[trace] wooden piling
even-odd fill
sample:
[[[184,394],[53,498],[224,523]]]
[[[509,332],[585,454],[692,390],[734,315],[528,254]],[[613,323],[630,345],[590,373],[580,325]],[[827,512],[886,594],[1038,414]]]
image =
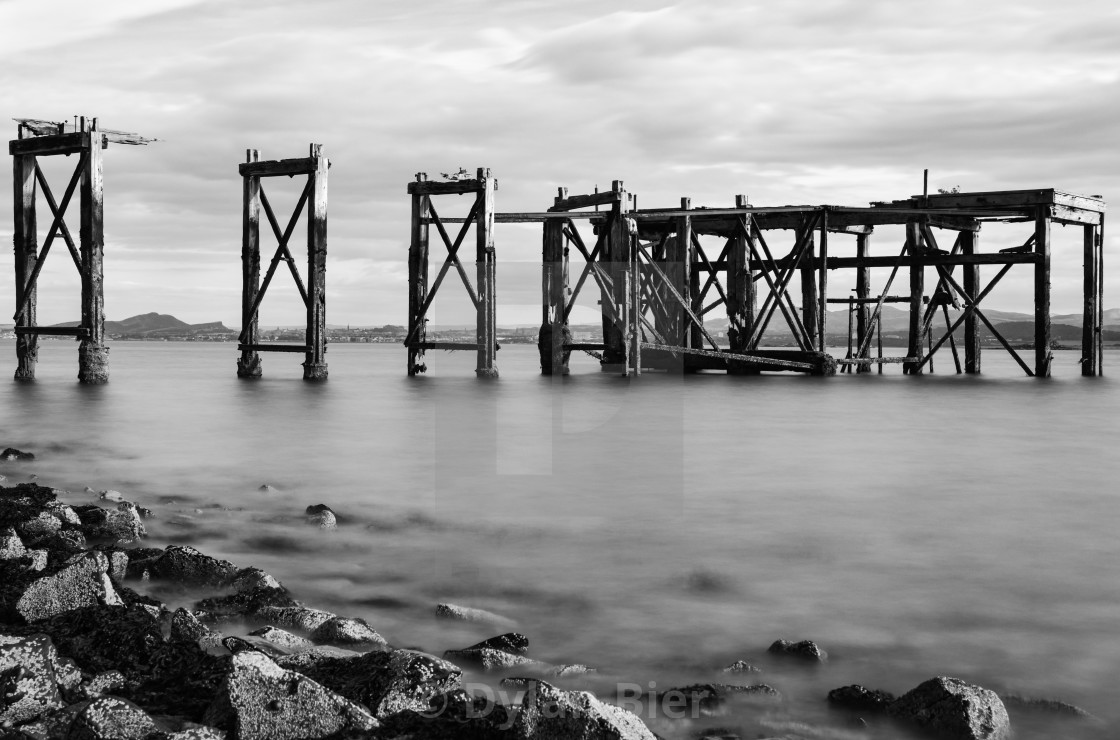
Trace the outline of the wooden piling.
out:
[[[568,260],[564,232],[564,222],[559,219],[549,219],[543,223],[542,257],[542,324],[538,340],[541,359],[542,375],[567,375],[569,371],[568,362],[571,350],[565,350],[564,345],[570,338],[567,318],[565,314],[568,291]],[[554,204],[560,204],[567,195],[567,188],[560,188]]]
[[[79,382],[85,384],[103,384],[108,382],[108,348],[105,343],[104,281],[103,268],[104,241],[103,140],[99,130],[87,131],[87,147],[85,164],[80,185],[81,224],[80,229],[80,251],[82,264],[81,325],[87,332],[79,345]]]
[[[1034,246],[1036,255],[1034,288],[1035,296],[1035,376],[1039,378],[1049,377],[1051,357],[1050,342],[1051,332],[1050,309],[1050,268],[1051,252],[1050,207],[1040,206],[1037,210],[1035,222],[1035,235]]]
[[[811,341],[818,340],[818,321],[819,301],[815,271],[816,267],[815,237],[811,233],[806,235],[807,243],[805,254],[801,261],[802,307],[802,317],[807,336]],[[812,228],[812,223],[807,223],[802,227],[807,230]]]
[[[863,340],[868,330],[870,315],[870,269],[862,264],[857,268],[856,283],[856,297],[858,301],[856,308],[856,327],[857,347],[861,350],[857,359],[862,359],[870,356],[870,343]],[[857,259],[862,261],[869,256],[870,233],[861,233],[856,235],[857,243]],[[868,362],[855,365],[856,374],[871,372],[871,366]]]
[[[906,241],[907,253],[916,259],[910,266],[910,299],[908,343],[907,357],[919,359],[922,355],[923,323],[924,267],[919,258],[923,253],[920,223],[911,219],[906,225]],[[923,370],[920,361],[904,362],[903,369],[905,374],[922,374]]]
[[[965,374],[980,374],[982,352],[978,325],[979,320],[975,312],[969,312],[964,321],[964,352],[965,356],[964,369]],[[975,303],[981,290],[980,285],[979,264],[963,265],[963,285],[967,298]],[[962,254],[969,256],[975,255],[977,250],[979,233],[975,231],[962,231],[959,236]]]
[[[478,377],[498,378],[496,363],[496,296],[495,281],[496,277],[495,250],[493,238],[494,212],[494,181],[488,168],[477,168],[477,179],[481,187],[476,196],[478,200],[478,212],[476,218],[476,254],[477,284],[479,303],[476,322],[476,334],[478,347],[476,373]]]
[[[1088,377],[1099,376],[1102,352],[1102,327],[1100,321],[1100,283],[1098,271],[1100,243],[1098,227],[1094,224],[1083,225],[1084,282],[1084,303],[1081,374]]]
[[[262,374],[261,358],[258,351],[249,347],[260,344],[260,337],[258,316],[254,308],[260,288],[260,181],[258,177],[243,177],[243,204],[242,259],[243,275],[241,344],[249,346],[242,350],[237,363],[237,376],[244,378],[259,378]],[[260,162],[260,151],[249,148],[246,152],[246,163]]]
[[[729,326],[728,333],[730,352],[743,352],[749,349],[748,344],[754,329],[756,310],[757,294],[752,276],[750,240],[753,226],[752,214],[741,215],[738,227],[730,239],[727,273],[727,303],[726,308]],[[760,370],[741,364],[731,363],[728,370],[729,374],[758,374]],[[748,208],[749,203],[746,195],[735,195],[735,208]]]
[[[417,192],[411,195],[411,222],[408,264],[409,270],[409,295],[408,336],[413,339],[407,348],[407,372],[410,377],[427,370],[424,361],[424,350],[420,347],[426,340],[426,320],[420,315],[427,298],[429,273],[429,239],[430,195]],[[416,174],[416,182],[425,182],[427,178],[426,173],[420,172]]]
[[[35,177],[36,157],[29,155],[15,155],[13,159],[14,227],[13,243],[15,255],[15,296],[16,310],[25,309],[14,318],[16,328],[36,326],[37,289],[33,282],[29,285],[29,279],[35,272],[38,258],[37,228],[35,203],[36,193],[36,181]],[[14,376],[16,380],[34,380],[38,353],[38,335],[17,333],[16,338],[17,367]]]
[[[612,183],[613,198],[607,224],[599,227],[608,229],[605,248],[600,252],[600,261],[604,263],[606,272],[613,282],[609,295],[605,291],[602,298],[604,302],[610,301],[616,307],[617,315],[621,316],[621,307],[628,300],[622,277],[630,262],[628,228],[625,222],[625,215],[629,210],[629,204],[623,181],[615,179]],[[625,336],[625,327],[618,324],[605,310],[603,316],[604,349],[602,365],[609,367],[623,363],[626,357]]]
[[[325,280],[327,248],[328,181],[329,161],[323,154],[321,144],[311,144],[309,155],[313,162],[308,184],[310,193],[308,202],[307,223],[308,247],[306,356],[303,376],[305,380],[325,380],[329,377],[326,359],[326,303]]]
[[[819,312],[817,344],[818,351],[822,353],[827,352],[827,322],[828,314],[827,310],[828,262],[828,222],[829,214],[827,206],[821,213],[820,226],[820,258],[818,276],[817,312]]]

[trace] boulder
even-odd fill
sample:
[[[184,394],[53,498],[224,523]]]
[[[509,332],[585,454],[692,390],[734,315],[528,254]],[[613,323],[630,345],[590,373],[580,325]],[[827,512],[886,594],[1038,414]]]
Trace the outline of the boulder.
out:
[[[350,647],[357,649],[387,648],[387,641],[369,626],[364,619],[336,617],[327,620],[314,629],[309,636],[314,643]]]
[[[3,529],[0,533],[0,560],[7,561],[19,559],[25,556],[28,551],[13,527],[9,526]]]
[[[239,592],[263,588],[268,589],[283,589],[282,584],[275,578],[261,569],[253,567],[248,567],[239,571],[230,583],[230,587]]]
[[[1079,707],[1059,700],[1027,697],[1014,694],[1003,694],[1000,698],[1010,713],[1024,712],[1036,715],[1047,715],[1053,717],[1060,717],[1098,721],[1094,715]]]
[[[203,586],[221,588],[230,584],[240,570],[231,562],[217,559],[202,553],[193,547],[172,545],[166,548],[160,557],[155,560],[148,568],[152,577],[173,581],[179,584],[195,587]]]
[[[37,622],[83,607],[102,605],[111,606],[124,604],[107,575],[108,559],[100,552],[88,552],[73,557],[56,573],[35,579],[28,584],[15,604],[14,610],[28,623]]]
[[[542,681],[534,681],[529,686],[512,722],[512,737],[518,740],[655,740],[655,736],[636,715],[624,709],[598,701],[591,693],[564,691]]]
[[[131,679],[148,671],[157,652],[164,644],[160,621],[140,606],[113,606],[99,605],[86,607],[67,612],[35,625],[34,629],[49,635],[62,655],[78,659],[84,669],[93,673],[119,670]]]
[[[191,641],[196,643],[204,649],[213,648],[222,645],[223,635],[219,632],[214,631],[200,621],[194,613],[183,608],[179,608],[172,615],[170,625],[170,636],[171,640]]]
[[[276,608],[299,607],[299,602],[290,596],[286,589],[282,588],[257,588],[224,596],[207,598],[198,602],[197,608],[211,613],[220,618],[232,616],[255,615],[265,608]]]
[[[276,663],[284,668],[306,674],[321,664],[333,660],[355,658],[363,654],[352,650],[325,645],[311,647],[291,654],[275,658]]]
[[[739,660],[722,669],[724,673],[740,674],[743,673],[759,673],[763,671],[743,660]]]
[[[470,665],[486,671],[504,670],[513,668],[532,669],[543,671],[552,667],[548,665],[521,655],[514,654],[491,648],[468,648],[461,650],[449,650],[444,652],[443,657],[460,665]]]
[[[114,670],[96,674],[86,681],[81,682],[77,692],[85,699],[94,699],[110,693],[117,693],[123,691],[127,684],[125,677],[120,671]]]
[[[351,657],[319,659],[297,670],[348,699],[366,705],[376,717],[381,718],[408,709],[424,712],[431,697],[460,687],[461,671],[451,663],[426,654],[407,650],[392,650],[385,652],[370,652]]]
[[[249,633],[250,636],[257,637],[270,643],[286,649],[290,651],[297,651],[309,648],[315,644],[312,641],[281,629],[271,626],[265,626]]]
[[[55,666],[58,656],[50,639],[43,634],[24,637],[6,637],[0,645],[0,723],[11,725],[31,721],[50,711],[61,709],[64,705],[59,689]]]
[[[115,503],[125,501],[124,496],[121,492],[112,489],[97,491],[99,499]]]
[[[893,695],[887,692],[879,690],[869,690],[861,685],[855,684],[834,689],[829,692],[827,698],[830,703],[840,707],[861,711],[879,712],[884,710],[896,699]]]
[[[235,655],[247,651],[254,651],[262,653],[272,658],[283,656],[289,654],[289,650],[261,638],[250,636],[243,637],[235,636],[224,637],[221,644],[231,653]]]
[[[132,692],[132,699],[153,714],[185,717],[194,722],[201,721],[205,712],[213,701],[218,688],[230,672],[232,664],[232,655],[211,655],[194,642],[182,641],[171,641],[152,651],[148,669],[133,680],[137,686]]]
[[[890,715],[906,720],[955,740],[1004,740],[1011,735],[1010,721],[1004,704],[994,692],[952,677],[935,677],[924,682],[890,704],[887,711]]]
[[[337,516],[329,507],[323,504],[307,506],[306,513],[306,522],[321,529],[337,529]]]
[[[460,621],[488,624],[503,629],[512,629],[516,627],[516,623],[512,620],[497,614],[481,609],[466,607],[448,603],[441,603],[436,606],[435,613],[437,618]]]
[[[525,635],[515,632],[511,632],[489,638],[464,649],[467,650],[487,648],[499,650],[513,654],[521,655],[527,653],[529,646],[529,640]]]
[[[260,620],[280,627],[301,629],[310,633],[322,624],[336,615],[325,611],[299,606],[278,607],[274,606],[266,606],[256,610],[253,616]]]
[[[74,718],[69,729],[67,740],[146,740],[159,730],[152,718],[143,710],[125,699],[114,697],[100,697],[89,702]]]
[[[237,740],[296,740],[322,738],[348,731],[368,731],[378,726],[377,721],[363,708],[301,674],[282,668],[262,654],[250,651],[233,656],[231,671],[220,687],[213,703],[207,710],[203,720],[206,724],[228,729]]]
[[[30,738],[34,740],[56,740],[67,737],[71,725],[75,717],[89,702],[83,701],[44,714],[34,721],[20,725],[18,729],[20,738]]]
[[[36,539],[59,532],[62,527],[62,521],[50,511],[42,510],[24,519],[17,524],[17,531],[24,537],[30,540]]]
[[[581,664],[562,664],[550,667],[546,673],[557,678],[576,676],[579,675],[585,675],[589,673],[596,673],[597,669]]]
[[[147,536],[146,531],[137,506],[130,502],[119,502],[114,509],[105,509],[95,505],[77,507],[76,512],[81,522],[82,531],[87,538],[95,540],[110,540],[122,543],[136,542]]]
[[[7,447],[0,454],[0,461],[31,461],[35,459],[35,455],[33,453],[21,451],[15,448]]]
[[[405,710],[382,720],[380,735],[387,738],[413,738],[420,740],[510,740],[510,713],[507,707],[482,696],[475,697],[460,689],[431,697],[428,709],[423,711]]]
[[[780,692],[765,684],[757,684],[748,686],[712,683],[714,684],[697,684],[671,689],[660,694],[657,699],[662,708],[658,716],[696,719],[701,717],[718,716],[724,714],[728,703],[755,700],[763,700],[769,702],[781,700]]]
[[[778,639],[768,648],[768,652],[778,655],[788,656],[814,662],[825,662],[829,655],[815,643],[809,640],[804,640],[797,643],[782,639]]]

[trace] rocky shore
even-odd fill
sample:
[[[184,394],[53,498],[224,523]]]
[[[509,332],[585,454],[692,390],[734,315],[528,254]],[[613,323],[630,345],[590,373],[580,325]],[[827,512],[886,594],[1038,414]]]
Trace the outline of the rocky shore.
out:
[[[778,690],[753,680],[758,669],[740,659],[723,669],[728,682],[628,693],[623,684],[610,696],[558,688],[559,679],[595,675],[588,665],[551,665],[531,658],[529,640],[504,616],[454,603],[433,605],[433,618],[483,624],[503,633],[438,657],[419,648],[390,645],[368,622],[304,605],[268,572],[211,557],[190,546],[145,547],[145,520],[153,513],[115,492],[104,492],[95,504],[67,505],[56,490],[27,480],[32,454],[9,448],[0,454],[0,520],[0,737],[87,740],[248,740],[318,738],[526,740],[530,739],[653,740],[644,717],[699,718],[727,716],[728,710],[761,712],[783,699]],[[964,740],[1002,740],[1012,736],[1009,708],[1085,720],[1085,713],[1065,703],[1008,697],[1006,702],[991,691],[952,677],[934,677],[899,697],[857,685],[839,687],[819,700],[836,708],[836,728],[791,724],[775,728],[775,738],[892,736],[890,730]],[[828,660],[827,652],[811,641],[776,640],[768,650],[775,657],[811,667]],[[503,688],[498,702],[464,679],[464,673],[490,675]],[[738,730],[706,726],[682,730],[681,737],[738,738]],[[308,508],[307,524],[325,528],[336,527],[336,516],[326,505]],[[160,597],[177,591],[208,594],[188,608],[170,608]]]

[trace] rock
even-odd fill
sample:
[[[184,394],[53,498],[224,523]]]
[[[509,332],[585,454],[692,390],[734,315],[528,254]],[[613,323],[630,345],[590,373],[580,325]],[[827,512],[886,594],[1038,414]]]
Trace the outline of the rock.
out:
[[[265,483],[258,487],[258,491],[265,493],[275,494],[281,492],[277,488],[267,483]]]
[[[743,660],[739,660],[721,670],[725,673],[731,673],[735,674],[748,673],[761,673],[762,670],[750,664]]]
[[[7,637],[0,646],[0,722],[12,725],[33,720],[50,711],[61,709],[64,705],[58,686],[55,668],[58,657],[54,646],[49,638],[43,634],[19,638]]]
[[[29,539],[33,539],[56,533],[62,528],[62,521],[49,511],[43,510],[17,524],[18,533]]]
[[[369,708],[375,717],[381,718],[405,710],[424,711],[431,697],[460,687],[461,670],[448,662],[423,653],[405,650],[392,650],[384,652],[371,652],[344,658],[323,658],[297,670],[348,699],[362,704]]]
[[[628,711],[600,701],[589,693],[563,691],[542,681],[531,683],[513,720],[512,737],[522,740],[655,740],[655,736],[636,715]]]
[[[121,502],[125,500],[123,495],[121,492],[110,489],[108,490],[103,490],[98,492],[99,499],[102,500],[116,503],[117,502]]]
[[[204,649],[217,647],[222,644],[224,637],[221,633],[212,630],[204,624],[191,612],[183,608],[179,608],[172,614],[170,626],[170,636],[172,640],[182,640],[194,642]]]
[[[126,570],[126,578],[133,579],[141,579],[145,573],[149,573],[156,561],[164,555],[164,550],[160,548],[133,548],[120,550],[128,556],[128,564]]]
[[[136,505],[129,502],[121,502],[113,509],[104,509],[95,505],[77,507],[76,512],[81,521],[82,530],[86,537],[96,540],[113,540],[123,543],[135,542],[147,536],[145,528]]]
[[[286,649],[290,651],[297,651],[309,648],[315,646],[312,641],[275,627],[271,626],[266,626],[249,633],[250,636],[257,637],[270,643]]]
[[[9,526],[0,531],[0,560],[8,561],[21,558],[27,553],[27,549],[13,527]]]
[[[200,725],[166,735],[166,740],[226,740],[226,733],[214,728],[202,725]]]
[[[387,641],[367,624],[364,619],[339,617],[335,616],[327,620],[314,629],[309,636],[312,641],[318,644],[353,647],[357,649],[382,648],[387,646]]]
[[[291,654],[275,658],[275,662],[284,668],[307,674],[310,670],[314,669],[322,663],[339,659],[351,659],[359,656],[363,653],[336,647],[323,645],[311,647]]]
[[[828,694],[828,701],[832,704],[845,708],[862,711],[872,711],[877,712],[886,710],[887,706],[897,698],[887,692],[879,690],[870,690],[858,684],[842,687],[832,690]]]
[[[937,677],[926,681],[900,697],[888,707],[888,713],[957,740],[1003,740],[1011,736],[1010,721],[1004,704],[994,692],[952,677]]]
[[[245,637],[229,636],[222,639],[222,645],[231,653],[235,655],[247,651],[256,651],[273,658],[289,654],[289,650],[261,638],[250,636]]]
[[[272,576],[259,568],[249,567],[239,571],[230,583],[230,587],[239,592],[262,588],[267,589],[283,589],[282,584]]]
[[[320,610],[299,606],[279,607],[269,606],[258,609],[254,615],[258,619],[280,627],[295,628],[311,632],[336,615]]]
[[[516,623],[512,620],[489,611],[447,603],[441,603],[436,606],[435,614],[437,618],[469,622],[484,623],[504,629],[512,629],[516,627]]]
[[[77,692],[84,698],[93,700],[105,694],[121,692],[126,686],[126,679],[120,671],[113,670],[96,674],[88,680],[81,683]]]
[[[475,697],[460,689],[444,693],[430,699],[429,707],[423,711],[407,710],[391,715],[382,721],[380,736],[388,738],[414,738],[418,740],[509,740],[508,730],[510,723],[508,708],[483,696]]]
[[[66,740],[145,740],[158,731],[158,727],[149,715],[137,706],[126,700],[116,697],[100,697],[90,702],[76,715],[70,727]]]
[[[207,598],[198,602],[197,608],[211,613],[219,617],[228,616],[254,615],[266,608],[284,608],[299,607],[299,602],[290,596],[286,589],[280,588],[257,588],[224,596]]]
[[[80,659],[83,668],[93,674],[117,669],[130,678],[148,671],[157,652],[164,644],[160,621],[139,606],[110,606],[98,605],[73,610],[36,624],[34,628],[50,636],[61,655]]]
[[[550,668],[547,672],[550,675],[558,678],[575,676],[580,675],[585,675],[589,673],[596,673],[597,670],[582,664],[561,664]]]
[[[262,654],[250,651],[233,656],[231,672],[219,688],[217,696],[203,718],[206,724],[227,728],[237,740],[296,740],[327,737],[345,731],[368,731],[378,726],[377,722],[365,709],[298,673],[284,669]]]
[[[516,668],[526,668],[544,671],[552,667],[544,663],[526,657],[490,648],[469,648],[461,650],[449,650],[444,652],[443,657],[458,664],[474,666],[486,671],[502,670]]]
[[[467,650],[487,648],[499,650],[509,653],[519,655],[527,653],[529,646],[529,640],[525,635],[514,632],[510,632],[484,640],[465,649]]]
[[[197,643],[185,641],[171,641],[152,651],[147,669],[131,680],[136,686],[130,698],[154,715],[171,715],[185,717],[194,722],[201,721],[204,714],[213,701],[218,688],[231,671],[233,657],[229,655],[214,655],[206,652]]]
[[[66,738],[70,727],[77,714],[84,709],[89,702],[84,701],[43,714],[39,719],[19,726],[19,738],[31,738],[35,740],[57,740],[61,738]]]
[[[784,639],[779,639],[769,646],[768,652],[779,655],[784,655],[803,659],[807,661],[823,662],[827,660],[828,654],[815,643],[809,640],[800,641],[795,643]]]
[[[333,529],[337,528],[337,516],[329,507],[323,504],[307,506],[306,513],[306,519],[307,523],[318,527],[321,529]]]
[[[88,606],[103,605],[111,606],[124,604],[107,576],[108,559],[100,552],[89,552],[71,559],[56,573],[33,580],[25,589],[15,605],[15,611],[28,623],[42,621],[66,612]]]
[[[1035,714],[1042,714],[1088,720],[1098,720],[1095,716],[1080,707],[1064,702],[1050,699],[1030,698],[1013,694],[1006,694],[999,697],[1010,712],[1026,711]]]
[[[148,569],[153,577],[173,581],[180,584],[193,587],[204,586],[222,588],[231,583],[240,570],[231,562],[217,559],[202,553],[193,547],[172,545],[166,548],[162,555],[153,562]]]
[[[690,717],[694,719],[701,717],[718,716],[724,714],[726,704],[732,701],[759,700],[771,701],[780,700],[780,693],[766,684],[759,684],[747,686],[723,684],[696,684],[683,687],[671,689],[660,694],[657,699],[662,710],[657,714],[673,718],[681,718]]]
[[[35,459],[35,454],[28,452],[24,452],[14,448],[8,447],[3,450],[0,454],[0,461],[31,461]]]

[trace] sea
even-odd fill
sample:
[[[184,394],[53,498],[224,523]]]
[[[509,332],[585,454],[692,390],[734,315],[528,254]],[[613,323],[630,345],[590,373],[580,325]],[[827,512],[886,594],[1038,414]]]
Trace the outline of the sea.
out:
[[[490,637],[500,629],[435,619],[435,606],[444,602],[489,610],[514,621],[542,662],[591,665],[597,672],[554,680],[608,698],[702,683],[768,684],[783,696],[717,717],[670,717],[653,701],[638,712],[664,738],[690,738],[717,727],[743,736],[908,737],[908,729],[829,708],[827,691],[853,683],[901,694],[933,676],[954,676],[1006,695],[1076,704],[1096,719],[1012,708],[1016,739],[1117,737],[1120,719],[1116,679],[1120,666],[1120,455],[1116,455],[1120,386],[1113,377],[1081,378],[1078,352],[1056,351],[1051,380],[1028,379],[1003,351],[985,349],[981,376],[958,376],[940,352],[933,373],[914,378],[889,365],[883,375],[802,376],[648,373],[629,379],[600,371],[596,359],[577,353],[568,378],[541,376],[535,346],[506,344],[498,354],[499,380],[476,379],[473,353],[429,352],[426,375],[407,378],[405,349],[396,345],[331,343],[327,383],[304,383],[298,354],[264,354],[264,378],[240,381],[235,374],[236,348],[230,343],[114,342],[110,354],[111,383],[97,388],[78,385],[76,344],[44,339],[35,383],[0,382],[0,444],[35,452],[35,463],[0,463],[6,486],[30,479],[61,489],[67,503],[96,503],[99,490],[113,490],[155,513],[147,523],[150,546],[181,544],[275,575],[305,604],[366,620],[393,644],[439,654]],[[821,666],[780,659],[766,650],[777,639],[813,640],[830,654]],[[305,508],[324,503],[338,513],[339,529],[321,530],[305,522]],[[506,699],[496,677],[467,673],[473,690]],[[761,671],[728,675],[722,669],[742,659]],[[0,341],[0,356],[14,372],[14,341]],[[1120,367],[1120,353],[1107,352],[1103,367]],[[168,594],[173,607],[200,595]]]

